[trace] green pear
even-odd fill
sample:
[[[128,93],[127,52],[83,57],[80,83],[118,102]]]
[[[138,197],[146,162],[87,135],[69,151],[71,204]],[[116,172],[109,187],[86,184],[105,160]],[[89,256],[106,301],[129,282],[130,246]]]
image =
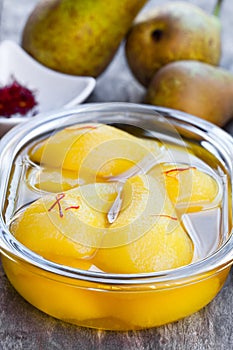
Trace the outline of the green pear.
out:
[[[153,78],[148,88],[145,99],[147,103],[171,108],[183,111],[197,116],[207,120],[220,126],[224,124],[233,117],[233,75],[228,71],[222,68],[213,66],[199,61],[185,60],[187,61],[179,61],[170,63],[160,69]]]
[[[127,60],[130,68],[135,77],[142,85],[147,86],[153,76],[159,68],[168,63],[173,61],[190,59],[193,60],[199,60],[214,65],[218,65],[221,54],[221,25],[219,20],[216,16],[207,14],[200,8],[190,3],[184,2],[176,2],[174,1],[155,8],[148,13],[142,14],[131,28],[126,39],[125,51]],[[215,14],[217,15],[219,9],[216,5]]]
[[[25,25],[22,36],[22,47],[37,60],[43,64],[55,70],[74,75],[84,75],[97,77],[107,66],[111,61],[117,49],[130,27],[134,18],[140,10],[147,0],[111,0],[107,1],[103,0],[41,0],[31,13]]]

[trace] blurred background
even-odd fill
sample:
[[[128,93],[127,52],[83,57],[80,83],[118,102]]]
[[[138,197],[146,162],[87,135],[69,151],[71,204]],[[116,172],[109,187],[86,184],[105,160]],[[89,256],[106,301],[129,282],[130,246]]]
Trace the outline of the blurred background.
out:
[[[145,90],[135,79],[129,70],[124,55],[123,42],[121,46],[113,60],[106,70],[97,80],[97,84],[93,94],[89,97],[88,102],[122,101],[137,102],[141,102],[143,98]],[[6,39],[10,39],[20,43],[23,28],[29,14],[38,2],[38,0],[0,0],[1,19],[0,32],[0,40]],[[233,47],[232,43],[233,25],[233,7],[232,0],[224,0],[221,11],[222,33],[222,53],[221,66],[233,72]],[[199,6],[208,13],[212,13],[216,2],[216,0],[185,0],[198,6]],[[149,0],[142,11],[144,11],[155,6],[165,3],[165,0]]]

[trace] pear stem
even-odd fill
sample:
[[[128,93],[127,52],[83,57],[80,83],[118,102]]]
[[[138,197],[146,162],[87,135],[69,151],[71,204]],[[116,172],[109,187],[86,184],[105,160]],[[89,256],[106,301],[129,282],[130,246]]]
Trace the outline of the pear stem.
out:
[[[217,2],[214,9],[213,14],[214,16],[218,17],[220,16],[220,12],[222,4],[224,0],[217,0]]]

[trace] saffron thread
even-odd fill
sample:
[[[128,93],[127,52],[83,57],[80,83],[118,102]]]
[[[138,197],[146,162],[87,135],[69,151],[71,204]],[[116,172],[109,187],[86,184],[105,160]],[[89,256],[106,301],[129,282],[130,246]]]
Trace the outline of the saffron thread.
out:
[[[58,206],[59,215],[62,219],[63,215],[63,214],[60,202],[65,196],[65,194],[63,193],[56,195],[56,200],[48,210],[50,212],[57,204]]]
[[[172,174],[173,173],[175,173],[174,176],[178,175],[177,174],[177,173],[189,170],[191,169],[196,170],[196,167],[188,167],[186,168],[176,168],[165,171],[164,170],[164,174],[166,174],[168,176],[173,177]]]
[[[65,211],[72,209],[78,209],[81,207],[78,205],[76,206],[70,206],[65,208]]]
[[[96,126],[87,125],[87,126],[78,127],[74,128],[66,128],[66,130],[71,130],[69,131],[78,130],[93,129],[93,130],[99,128]]]
[[[34,95],[34,92],[30,90],[26,87],[22,85],[14,79],[11,84],[1,87],[0,88],[0,115],[9,118],[13,115],[19,113],[21,116],[26,115],[29,111],[33,110],[34,107],[38,105]]]
[[[161,214],[154,214],[151,216],[156,216],[168,218],[172,220],[177,221],[178,220],[177,217],[169,216],[171,215]]]

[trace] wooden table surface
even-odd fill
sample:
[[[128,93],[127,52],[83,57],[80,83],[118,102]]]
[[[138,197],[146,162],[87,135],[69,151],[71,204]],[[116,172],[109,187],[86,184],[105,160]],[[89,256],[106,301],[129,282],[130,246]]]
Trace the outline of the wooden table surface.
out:
[[[147,350],[151,349],[198,350],[205,349],[228,350],[233,349],[233,279],[231,274],[221,291],[211,303],[200,311],[180,321],[162,327],[134,332],[107,332],[83,328],[67,324],[46,315],[36,309],[21,298],[10,285],[0,265],[0,350],[16,349],[25,350],[29,349],[48,350],[59,349],[63,350],[82,349],[95,350],[100,349],[119,350]],[[141,102],[145,91],[136,81],[131,74],[127,66],[122,45],[108,69],[98,78],[96,87],[93,93],[86,102],[124,101]],[[35,5],[36,0],[0,0],[1,21],[0,32],[0,40],[11,39],[19,43],[23,26],[29,13]],[[221,14],[223,30],[222,34],[223,46],[221,65],[233,72],[233,5],[232,0],[225,0]],[[210,12],[214,6],[215,0],[192,0],[191,2]],[[157,5],[166,1],[162,0],[152,0],[148,2],[147,7]],[[226,130],[232,134],[233,130],[232,122],[226,126]]]

